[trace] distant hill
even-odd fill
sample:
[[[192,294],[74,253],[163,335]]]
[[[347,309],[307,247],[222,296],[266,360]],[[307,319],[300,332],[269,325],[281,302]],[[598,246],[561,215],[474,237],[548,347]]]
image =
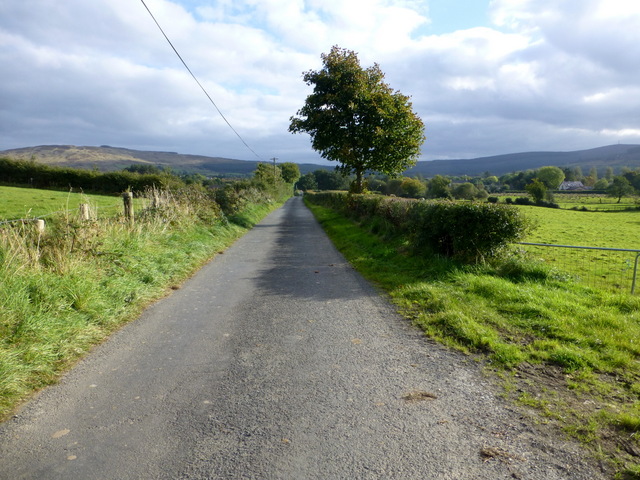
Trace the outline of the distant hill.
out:
[[[488,172],[497,176],[512,172],[539,168],[543,166],[557,166],[562,168],[580,166],[585,174],[594,166],[602,174],[607,167],[612,167],[617,172],[623,167],[636,168],[640,167],[640,145],[622,145],[618,144],[586,150],[566,152],[533,152],[509,154],[471,159],[422,161],[407,171],[408,175],[420,174],[426,177],[431,177],[437,174],[450,176],[467,175],[473,176]]]
[[[171,152],[143,151],[107,146],[93,147],[89,146],[49,145],[0,151],[0,157],[23,159],[35,158],[38,162],[52,165],[108,171],[120,170],[131,165],[141,164],[170,167],[177,172],[201,173],[210,176],[248,176],[254,171],[258,162],[224,158],[182,154]],[[550,165],[562,167],[580,166],[585,174],[594,166],[602,175],[607,167],[612,167],[617,172],[623,167],[640,168],[640,145],[613,145],[586,150],[563,152],[529,152],[508,154],[471,159],[422,161],[404,173],[408,175],[422,174],[425,178],[439,174],[452,176],[467,175],[480,175],[486,172],[499,176],[511,172],[528,170]],[[333,169],[332,165],[298,164],[303,174],[320,169]]]
[[[175,152],[141,151],[104,145],[99,147],[87,146],[59,145],[48,145],[0,151],[0,157],[5,157],[28,160],[34,158],[37,162],[56,166],[89,169],[96,169],[103,172],[121,170],[132,165],[152,165],[160,167],[170,167],[176,172],[199,173],[210,176],[247,176],[256,170],[257,161],[247,161],[227,158],[180,154]],[[302,173],[307,173],[317,169],[329,168],[325,166],[310,164],[299,164]]]

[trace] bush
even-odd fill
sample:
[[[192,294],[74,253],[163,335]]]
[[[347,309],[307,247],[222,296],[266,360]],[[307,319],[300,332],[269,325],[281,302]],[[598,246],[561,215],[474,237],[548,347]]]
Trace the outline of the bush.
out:
[[[551,201],[541,201],[534,204],[537,206],[549,208],[560,208],[559,204],[556,203]]]
[[[530,229],[530,224],[517,209],[503,205],[484,203],[461,204],[450,202],[441,202],[427,203],[416,203],[411,212],[411,239],[416,248],[430,250],[434,253],[457,258],[467,263],[478,263],[501,254],[508,245],[521,239]]]
[[[526,197],[519,197],[515,199],[514,203],[517,205],[535,205],[535,204],[530,198]]]
[[[252,203],[268,203],[268,193],[256,187],[249,181],[237,181],[214,190],[213,197],[215,201],[220,207],[225,216],[229,216],[233,215],[244,209],[248,205]]]
[[[518,241],[530,230],[531,226],[518,209],[509,206],[489,203],[458,203],[446,200],[430,201],[392,198],[375,195],[348,195],[344,193],[330,193],[312,194],[305,196],[309,202],[338,210],[346,215],[359,220],[370,218],[380,218],[393,225],[397,235],[405,236],[417,251],[425,251],[459,259],[468,263],[480,262],[499,255],[510,243]]]
[[[499,202],[499,198],[494,196],[490,196],[487,198],[487,202],[490,203],[494,203],[494,204]]]

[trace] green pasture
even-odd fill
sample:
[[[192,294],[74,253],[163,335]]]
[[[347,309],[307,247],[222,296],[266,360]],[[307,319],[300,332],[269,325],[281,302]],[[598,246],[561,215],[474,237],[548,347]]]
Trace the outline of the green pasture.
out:
[[[78,210],[79,203],[88,203],[98,217],[113,216],[123,210],[121,197],[87,194],[79,192],[65,192],[49,190],[0,186],[0,221],[25,218],[41,217],[60,212],[68,212],[74,215]]]
[[[586,209],[592,211],[621,211],[640,207],[637,197],[623,197],[619,204],[617,198],[608,197],[606,194],[586,193],[553,193],[553,201],[559,205],[561,209]],[[518,193],[496,195],[502,203],[508,198],[514,200],[519,197],[527,197],[528,195],[524,192]]]
[[[640,249],[640,211],[624,211],[614,212],[582,211],[555,209],[531,206],[518,206],[527,216],[536,222],[537,228],[526,238],[528,242],[600,247],[635,249]]]
[[[585,208],[596,211],[617,211],[626,209],[637,208],[639,205],[636,198],[632,197],[623,197],[619,204],[616,198],[609,197],[604,194],[587,194],[565,193],[556,193],[554,196],[554,201],[559,204],[561,208],[566,209],[578,208],[577,209]]]
[[[537,224],[537,228],[524,240],[527,242],[559,245],[621,249],[640,250],[640,211],[582,211],[557,209],[529,206],[517,206]],[[565,274],[580,282],[594,287],[611,289],[621,292],[630,292],[632,287],[636,253],[600,250],[523,246],[522,248],[537,258],[556,268],[560,276]],[[636,285],[636,293],[640,292],[640,285]]]

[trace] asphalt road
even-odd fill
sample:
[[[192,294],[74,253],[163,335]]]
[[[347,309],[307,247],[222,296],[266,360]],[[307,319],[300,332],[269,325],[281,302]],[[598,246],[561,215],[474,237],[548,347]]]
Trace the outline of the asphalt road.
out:
[[[502,402],[478,365],[429,341],[395,313],[393,308],[345,262],[299,199],[294,197],[170,296],[157,303],[95,351],[53,387],[44,391],[0,428],[0,479],[471,479],[605,479],[575,444],[533,428],[520,412]]]

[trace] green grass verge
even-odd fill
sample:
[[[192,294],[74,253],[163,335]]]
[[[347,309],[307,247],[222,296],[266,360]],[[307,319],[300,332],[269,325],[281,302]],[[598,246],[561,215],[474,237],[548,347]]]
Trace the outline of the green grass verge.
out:
[[[309,205],[335,244],[358,271],[386,291],[401,313],[423,329],[428,336],[446,345],[486,359],[488,370],[500,375],[505,386],[505,395],[526,406],[537,407],[543,421],[555,423],[599,452],[629,476],[640,464],[632,452],[640,450],[637,434],[640,427],[640,298],[594,290],[556,275],[553,269],[515,257],[493,266],[464,266],[439,257],[417,257],[411,255],[403,239],[389,234],[383,238],[369,233],[369,225],[358,225],[332,210],[317,206]],[[376,232],[392,232],[375,221]]]
[[[191,205],[177,205],[181,215],[141,218],[133,225],[117,220],[70,224],[67,219],[53,218],[44,235],[37,235],[29,225],[4,228],[0,234],[0,419],[6,418],[18,405],[35,391],[56,381],[58,377],[88,351],[125,323],[135,318],[151,302],[165,295],[191,275],[218,252],[226,248],[280,203],[252,205],[228,221],[212,220],[218,213],[204,211],[201,201]]]

